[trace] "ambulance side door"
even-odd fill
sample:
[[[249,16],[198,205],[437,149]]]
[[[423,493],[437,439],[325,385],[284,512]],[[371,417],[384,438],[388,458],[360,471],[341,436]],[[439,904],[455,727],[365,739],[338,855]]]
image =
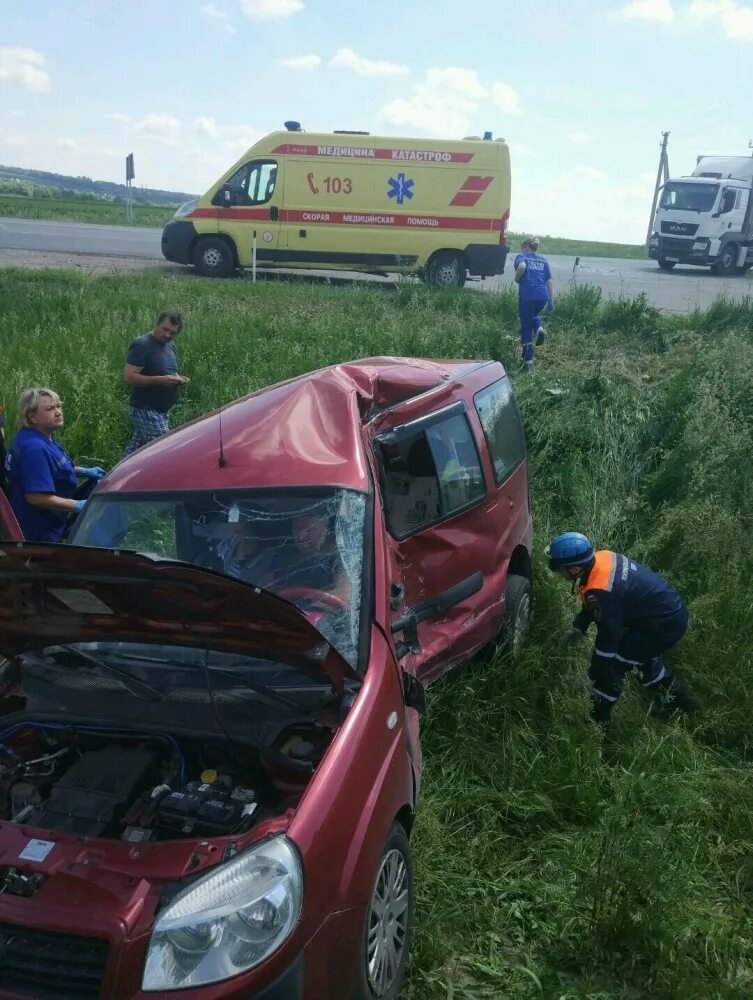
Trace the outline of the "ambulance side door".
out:
[[[267,157],[248,161],[222,184],[213,198],[213,204],[218,208],[218,232],[230,238],[236,249],[240,266],[251,267],[253,240],[256,235],[257,261],[260,265],[276,261],[281,225],[280,220],[283,190],[283,174],[282,163],[276,159]]]

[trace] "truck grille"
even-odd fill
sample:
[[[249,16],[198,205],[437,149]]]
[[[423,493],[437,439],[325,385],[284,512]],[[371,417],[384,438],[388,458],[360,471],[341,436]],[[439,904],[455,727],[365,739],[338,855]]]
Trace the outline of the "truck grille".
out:
[[[108,945],[106,941],[0,923],[0,990],[40,1000],[98,1000],[108,952]]]
[[[683,254],[690,250],[693,243],[692,239],[675,238],[663,236],[659,237],[659,247],[662,255]]]
[[[664,220],[661,224],[661,233],[666,234],[680,236],[694,236],[697,232],[699,228],[699,224],[695,224],[684,222],[673,222]]]

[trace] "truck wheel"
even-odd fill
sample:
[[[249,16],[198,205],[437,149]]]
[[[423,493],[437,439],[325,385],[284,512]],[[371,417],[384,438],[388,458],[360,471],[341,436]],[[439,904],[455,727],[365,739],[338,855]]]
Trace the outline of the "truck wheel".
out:
[[[673,269],[676,265],[676,261],[670,261],[664,258],[658,258],[658,264],[661,269],[668,271]]]
[[[194,248],[192,256],[193,264],[202,275],[214,277],[228,277],[235,269],[235,261],[231,247],[226,241],[218,237],[206,237],[199,240]]]
[[[428,265],[427,272],[428,284],[437,287],[463,287],[466,280],[466,269],[464,261],[461,255],[452,251],[439,251],[433,255]]]
[[[729,276],[737,273],[737,260],[739,252],[738,246],[733,243],[728,243],[722,249],[715,263],[711,268],[712,273],[718,276]]]
[[[526,577],[514,574],[509,574],[505,588],[505,618],[501,632],[502,648],[514,660],[518,658],[524,645],[530,623],[531,603],[531,583]]]
[[[414,906],[413,871],[407,835],[402,825],[396,822],[391,828],[379,862],[365,921],[358,972],[357,1000],[396,1000],[400,991],[406,968],[409,950]]]

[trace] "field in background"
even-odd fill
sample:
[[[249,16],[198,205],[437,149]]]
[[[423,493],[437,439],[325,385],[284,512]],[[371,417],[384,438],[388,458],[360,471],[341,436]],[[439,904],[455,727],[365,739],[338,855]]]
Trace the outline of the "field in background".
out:
[[[753,993],[753,622],[751,604],[753,513],[753,302],[726,304],[686,317],[662,315],[643,299],[601,301],[588,285],[560,297],[532,376],[517,375],[516,297],[442,292],[406,284],[393,293],[371,287],[324,288],[304,283],[190,282],[150,275],[89,278],[68,273],[5,271],[0,286],[0,399],[10,411],[22,387],[35,383],[57,387],[67,405],[64,443],[78,462],[111,465],[128,439],[122,369],[126,346],[166,305],[183,309],[186,325],[179,342],[182,368],[193,380],[174,412],[176,424],[264,384],[337,361],[381,353],[442,357],[499,358],[511,367],[528,434],[535,532],[535,613],[529,648],[516,668],[492,655],[462,667],[431,689],[423,734],[426,775],[413,839],[418,893],[415,938],[405,1000],[749,1000]],[[637,683],[630,682],[607,735],[593,726],[579,680],[588,662],[587,648],[564,649],[558,639],[576,608],[568,587],[544,568],[543,545],[553,532],[575,528],[591,533],[600,545],[627,551],[668,576],[685,595],[692,613],[689,634],[671,658],[704,707],[694,719],[665,726],[646,718]]]
[[[0,218],[4,217],[116,225],[125,225],[125,205],[111,201],[74,199],[23,197],[0,194]],[[171,219],[178,205],[147,205],[136,203],[133,207],[133,224],[138,226],[162,228]]]
[[[602,242],[555,237],[538,234],[533,234],[539,236],[540,242],[539,251],[545,255],[567,255],[587,257],[646,259],[647,255],[646,246],[640,245]],[[527,234],[508,233],[508,244],[513,252],[518,253],[522,237]]]

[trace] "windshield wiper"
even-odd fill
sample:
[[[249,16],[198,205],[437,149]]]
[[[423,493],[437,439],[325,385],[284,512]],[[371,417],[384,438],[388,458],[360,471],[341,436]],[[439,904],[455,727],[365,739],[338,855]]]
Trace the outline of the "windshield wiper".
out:
[[[279,693],[273,689],[249,680],[245,677],[228,668],[216,667],[209,664],[209,673],[218,673],[231,678],[245,687],[265,697],[271,701],[275,701],[299,712],[303,712],[310,716],[311,712],[298,702]],[[150,658],[127,653],[120,653],[118,658],[134,660],[138,662],[151,662],[168,663],[174,667],[186,667],[185,663]]]
[[[135,688],[147,693],[158,700],[162,700],[164,696],[160,690],[134,676],[127,671],[114,666],[88,652],[70,644],[60,644],[55,648],[74,654],[105,672],[117,677],[125,682],[128,688],[130,684]]]

